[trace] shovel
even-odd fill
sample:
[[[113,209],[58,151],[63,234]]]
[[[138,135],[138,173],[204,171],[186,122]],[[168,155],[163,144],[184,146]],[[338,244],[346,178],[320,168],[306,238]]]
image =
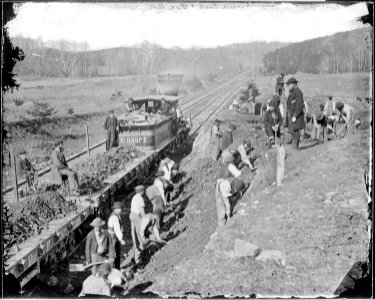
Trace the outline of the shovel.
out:
[[[89,264],[85,266],[83,265],[85,264],[69,264],[69,272],[82,272],[86,269],[95,265],[98,265],[106,263],[111,263],[115,260],[111,259],[107,259],[107,260],[99,262]]]

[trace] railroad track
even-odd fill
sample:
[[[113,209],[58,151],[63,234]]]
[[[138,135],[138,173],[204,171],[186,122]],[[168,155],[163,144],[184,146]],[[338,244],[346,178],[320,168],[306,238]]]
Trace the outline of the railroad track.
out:
[[[191,116],[192,121],[208,107],[225,91],[232,88],[236,83],[245,80],[245,75],[249,72],[246,72],[235,77],[221,85],[213,88],[199,95],[183,99],[181,99],[181,107],[184,113],[185,117]],[[67,160],[72,168],[77,164],[83,160],[83,161],[88,158],[83,156],[87,153],[87,148],[79,153],[73,155],[67,159]],[[90,155],[93,156],[105,152],[105,140],[103,140],[98,143],[90,147]],[[6,187],[2,193],[2,198],[5,202],[9,202],[14,201],[13,187]],[[48,183],[50,179],[50,167],[47,167],[39,172],[39,183]],[[26,181],[23,180],[18,183],[18,188],[22,188],[26,185]],[[207,105],[202,108],[205,103],[210,103]]]

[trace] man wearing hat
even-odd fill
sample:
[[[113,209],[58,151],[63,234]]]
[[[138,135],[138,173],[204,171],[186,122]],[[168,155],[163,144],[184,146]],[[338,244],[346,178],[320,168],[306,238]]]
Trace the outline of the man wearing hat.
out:
[[[279,95],[281,96],[283,92],[284,88],[284,76],[285,74],[283,73],[279,73],[281,74],[277,77],[276,81],[276,85],[275,92]]]
[[[345,130],[342,136],[345,136],[347,129],[352,125],[351,123],[353,116],[353,108],[347,104],[345,104],[341,102],[336,102],[335,109],[335,111],[338,117],[338,121],[343,120],[345,123]]]
[[[211,137],[211,142],[213,145],[213,160],[217,161],[219,159],[220,155],[220,140],[223,134],[222,133],[220,130],[220,125],[221,121],[219,119],[215,119],[214,123],[211,128],[211,132],[210,139]]]
[[[297,85],[298,81],[293,77],[288,79],[287,84],[289,92],[287,103],[287,119],[288,117],[287,124],[289,129],[292,135],[292,146],[294,150],[299,150],[300,138],[300,130],[303,130],[305,127],[304,115],[303,111],[304,107],[303,93],[302,92]]]
[[[106,133],[107,138],[106,141],[106,151],[109,151],[111,148],[116,146],[119,129],[119,125],[118,120],[116,116],[114,116],[114,112],[112,109],[110,112],[110,116],[107,117],[104,123],[103,127]]]
[[[280,137],[281,137],[281,132],[280,128],[283,122],[281,114],[278,108],[278,104],[276,99],[275,98],[271,100],[270,105],[270,109],[265,112],[264,119],[265,130],[267,135],[269,139],[269,147],[270,149],[275,142],[275,136]]]
[[[239,145],[238,150],[239,153],[241,158],[241,163],[239,164],[246,165],[251,169],[249,170],[254,171],[258,168],[255,168],[250,160],[253,156],[253,152],[252,152],[254,148],[251,145],[251,141],[249,138],[248,140],[244,140],[242,144]],[[238,167],[241,168],[241,165]]]
[[[37,191],[38,179],[38,174],[33,166],[26,156],[27,152],[23,150],[19,152],[19,157],[16,162],[16,168],[17,176],[22,177],[24,175],[29,187],[30,188],[35,192]]]
[[[55,143],[55,148],[52,153],[51,157],[52,165],[51,167],[52,183],[62,186],[62,175],[66,175],[68,178],[70,189],[71,194],[75,196],[80,196],[79,190],[79,186],[78,173],[69,168],[64,156],[63,152],[64,150],[63,146],[63,142],[64,141],[60,140]]]
[[[134,260],[137,264],[139,261],[140,254],[143,249],[143,244],[142,240],[140,236],[140,227],[142,218],[145,216],[145,209],[144,211],[145,205],[144,198],[143,198],[145,187],[142,185],[138,185],[135,189],[136,194],[132,197],[130,214],[129,218],[131,223],[131,232],[133,244],[134,256]]]
[[[116,254],[115,254],[113,245],[112,238],[108,231],[103,228],[105,221],[98,217],[94,219],[90,225],[95,228],[87,235],[85,251],[86,259],[86,264],[94,263],[103,261],[107,259],[115,259]],[[97,264],[92,267],[92,274],[96,274],[97,270]]]
[[[320,103],[319,107],[320,109],[313,116],[313,127],[311,135],[312,140],[319,139],[321,131],[323,131],[323,135],[324,141],[325,143],[327,140],[327,121],[328,119],[326,115],[325,117],[324,110],[324,105]]]
[[[161,100],[161,104],[159,110],[160,114],[167,115],[169,115],[171,110],[170,104],[166,102],[165,98],[162,98]]]
[[[112,213],[108,220],[108,232],[110,233],[114,247],[115,253],[116,253],[116,257],[114,263],[114,267],[118,269],[120,268],[121,249],[121,245],[125,245],[125,242],[123,238],[123,228],[121,224],[121,211],[122,207],[120,202],[115,202],[112,208]]]
[[[231,215],[231,207],[229,199],[232,195],[231,190],[231,185],[229,180],[225,178],[219,178],[216,184],[215,191],[215,195],[217,211],[218,224],[218,228],[220,228],[224,226]]]
[[[104,263],[99,266],[96,273],[91,275],[87,278],[85,280],[82,285],[82,289],[78,297],[83,297],[87,295],[95,295],[106,296],[111,297],[111,289],[110,284],[108,280],[108,277],[112,270],[110,264]]]
[[[236,125],[234,123],[230,123],[228,128],[223,133],[220,142],[220,146],[219,157],[220,157],[224,150],[228,148],[232,143],[233,145],[233,133],[236,129]]]

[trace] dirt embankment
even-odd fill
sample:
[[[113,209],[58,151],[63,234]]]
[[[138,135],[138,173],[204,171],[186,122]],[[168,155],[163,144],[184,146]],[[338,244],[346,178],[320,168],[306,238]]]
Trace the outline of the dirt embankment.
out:
[[[165,238],[173,240],[153,255],[150,262],[131,284],[130,288],[139,287],[162,296],[182,296],[193,292],[205,297],[220,295],[236,295],[279,296],[283,295],[308,296],[332,295],[354,262],[366,260],[368,243],[366,230],[367,214],[367,199],[364,194],[363,172],[368,167],[369,131],[369,112],[357,106],[364,121],[354,135],[350,134],[344,140],[332,141],[322,145],[306,144],[300,152],[291,152],[290,145],[286,145],[285,178],[282,187],[278,188],[274,185],[276,177],[276,150],[266,150],[265,132],[252,131],[247,116],[225,111],[225,117],[221,116],[226,124],[235,119],[239,127],[235,135],[235,144],[249,136],[253,139],[256,152],[264,155],[255,163],[259,168],[253,180],[253,187],[234,208],[234,216],[221,231],[214,234],[216,227],[216,211],[213,193],[218,166],[207,158],[208,131],[203,131],[197,138],[191,155],[182,162],[182,168],[189,171],[188,178],[174,213],[169,216],[175,219],[171,228],[163,228]],[[262,255],[256,258],[237,257],[234,248],[236,238],[259,246]],[[248,168],[243,177],[249,179]]]

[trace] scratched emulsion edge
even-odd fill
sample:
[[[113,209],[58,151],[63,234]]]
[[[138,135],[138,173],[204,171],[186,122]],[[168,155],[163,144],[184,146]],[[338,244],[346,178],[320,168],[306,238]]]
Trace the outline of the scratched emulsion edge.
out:
[[[374,16],[373,9],[373,3],[367,3],[368,11],[369,9],[369,14],[365,16],[360,17],[359,20],[364,24],[370,24],[373,28],[373,20]],[[216,2],[223,3],[228,2],[245,3],[249,3],[246,1],[191,1],[187,0],[182,2],[203,2],[201,3],[210,2]],[[106,3],[122,3],[126,2],[133,3],[138,3],[138,1],[100,1],[94,0],[93,3],[99,3],[97,2]],[[345,3],[345,1],[328,1],[325,3],[334,3],[339,4],[343,6],[348,6],[353,3]],[[5,127],[2,119],[2,130],[1,134],[2,142],[2,147],[4,147],[4,142],[7,143],[4,139],[5,135],[4,134]],[[6,113],[3,103],[3,96],[1,100],[2,112],[2,118],[4,113]],[[5,10],[1,10],[3,11],[3,21],[5,16],[10,13]],[[86,3],[85,1],[55,1],[58,2],[80,2]],[[147,1],[150,2],[175,2],[173,1]],[[1,246],[3,251],[3,241],[1,235]],[[255,1],[251,1],[251,3],[259,3]],[[0,161],[3,163],[3,156]],[[296,1],[294,1],[287,1],[292,3]],[[7,24],[3,24],[3,29],[5,26]],[[279,4],[279,2],[275,2],[275,4]],[[299,5],[309,5],[307,4],[301,4]],[[2,268],[4,262],[2,260]],[[373,209],[371,214],[374,214]],[[373,254],[369,253],[369,256]],[[372,60],[372,65],[374,62]],[[3,278],[4,273],[2,273]],[[284,295],[280,297],[285,297]],[[315,3],[310,3],[313,4]]]

